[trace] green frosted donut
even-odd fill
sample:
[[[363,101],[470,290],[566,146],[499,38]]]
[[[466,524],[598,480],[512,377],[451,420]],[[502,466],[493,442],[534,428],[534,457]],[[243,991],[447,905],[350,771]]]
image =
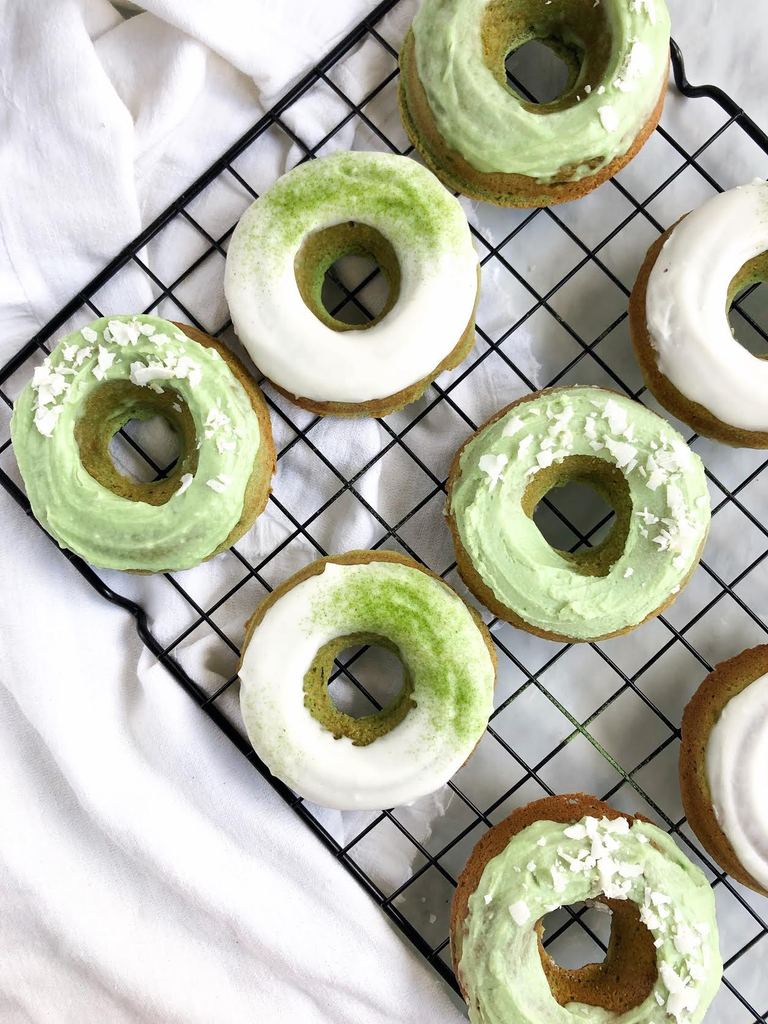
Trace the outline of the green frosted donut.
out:
[[[717,991],[722,973],[713,893],[703,873],[686,858],[668,835],[647,821],[588,816],[571,824],[541,819],[513,835],[503,851],[488,861],[468,902],[468,910],[458,937],[459,975],[467,995],[472,1024],[576,1024],[582,1022],[626,1024],[700,1024]],[[640,1003],[619,1013],[582,1002],[557,1003],[542,964],[536,922],[559,907],[606,898],[621,907],[628,901],[640,910],[637,928],[650,931],[655,951],[655,980]],[[621,978],[615,978],[615,988],[621,988]]]
[[[174,324],[153,316],[119,316],[99,319],[62,339],[15,401],[11,429],[15,454],[35,517],[58,542],[97,566],[140,571],[179,570],[195,565],[241,536],[265,505],[274,461],[268,414],[257,387],[226,348],[192,328],[184,328],[195,340]],[[130,420],[158,416],[164,417],[178,435],[181,455],[167,479],[142,484],[118,473],[107,451],[114,433]]]
[[[534,633],[556,639],[595,640],[626,631],[657,612],[678,592],[697,564],[710,522],[710,505],[703,464],[668,423],[638,403],[610,391],[593,387],[572,387],[539,392],[502,411],[472,437],[456,456],[449,483],[448,509],[460,570],[471,589],[498,615]],[[605,542],[574,555],[551,547],[532,519],[536,506],[550,489],[574,481],[591,484],[616,511],[616,522]]]
[[[667,75],[670,22],[665,0],[489,0],[425,0],[413,22],[417,71],[442,138],[480,172],[524,175],[542,182],[580,180],[628,151],[656,106]],[[550,44],[573,66],[567,94],[550,104],[530,104],[507,85],[503,61],[509,51],[536,37]]]

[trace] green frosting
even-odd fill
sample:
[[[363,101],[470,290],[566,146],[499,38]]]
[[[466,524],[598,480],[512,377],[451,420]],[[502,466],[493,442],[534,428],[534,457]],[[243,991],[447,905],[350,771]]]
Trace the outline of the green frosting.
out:
[[[483,0],[425,0],[413,22],[417,68],[436,124],[445,141],[479,171],[522,174],[543,182],[581,179],[626,154],[656,105],[667,74],[670,20],[663,0]],[[565,96],[548,105],[531,105],[507,85],[503,65],[508,50],[534,38],[551,41],[554,48],[575,54],[578,70]]]
[[[35,516],[61,546],[73,550],[96,566],[153,571],[183,569],[201,562],[225,540],[242,515],[246,489],[260,443],[259,424],[246,392],[217,351],[192,341],[170,322],[151,316],[119,316],[100,319],[64,337],[44,361],[15,402],[11,426],[15,454]],[[115,473],[116,488],[105,487],[83,465],[80,439],[101,432],[105,441],[131,417],[152,415],[164,401],[168,420],[181,431],[187,421],[197,446],[178,469],[178,489],[163,503],[132,499],[118,492],[120,480],[130,483]],[[109,420],[106,424],[89,422],[96,412]],[[134,485],[139,489],[165,485]]]
[[[470,1020],[475,1024],[564,1024],[579,1021],[609,1021],[618,1024],[699,1024],[717,991],[722,973],[713,893],[703,873],[684,857],[670,837],[652,824],[636,821],[630,828],[627,820],[587,817],[571,826],[541,819],[515,835],[504,850],[486,865],[475,892],[470,896],[461,942],[460,972],[468,997]],[[640,909],[640,918],[656,942],[658,976],[651,992],[641,1004],[620,1015],[578,1002],[560,1006],[552,995],[541,961],[535,923],[553,909],[600,897],[633,900]]]
[[[463,451],[449,501],[463,547],[479,576],[500,602],[522,620],[539,629],[576,640],[603,637],[639,624],[675,594],[695,566],[710,522],[710,504],[703,464],[668,423],[635,401],[596,387],[574,387],[542,392],[519,403],[472,438]],[[617,508],[619,522],[605,544],[584,559],[550,547],[531,517],[535,504],[552,485],[574,478],[606,488],[606,497]]]

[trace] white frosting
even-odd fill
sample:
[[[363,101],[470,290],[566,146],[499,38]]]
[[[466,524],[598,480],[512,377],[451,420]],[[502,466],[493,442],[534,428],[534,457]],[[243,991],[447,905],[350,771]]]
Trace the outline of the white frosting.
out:
[[[477,258],[462,208],[429,171],[412,160],[394,155],[356,152],[343,153],[304,164],[290,172],[249,208],[239,222],[228,251],[225,284],[226,294],[236,332],[262,373],[291,394],[319,401],[360,403],[393,395],[432,374],[455,347],[471,318],[477,291]],[[294,261],[303,241],[311,232],[349,221],[364,223],[378,230],[393,245],[402,274],[397,302],[382,320],[365,330],[336,331],[319,320],[305,304],[297,284]],[[351,159],[355,176],[364,177],[372,167],[370,194],[380,201],[366,203],[341,176],[332,197],[310,200],[294,214],[300,228],[287,240],[271,244],[281,220],[272,207],[287,188],[322,174],[336,175]],[[437,242],[423,239],[417,226],[426,208],[436,211],[439,236]],[[384,200],[389,193],[394,201],[390,209]]]
[[[242,714],[251,743],[272,772],[302,796],[317,803],[340,809],[380,809],[408,803],[441,787],[461,767],[481,737],[491,711],[495,670],[481,633],[461,599],[445,585],[408,566],[375,561],[367,565],[327,563],[324,570],[288,590],[270,607],[250,637],[240,668]],[[354,610],[338,614],[315,614],[333,587],[345,586],[352,577],[374,575],[407,586],[409,574],[416,589],[428,588],[429,602],[419,613],[436,623],[456,649],[453,657],[473,674],[474,692],[468,706],[459,707],[449,697],[438,708],[417,662],[434,656],[427,637],[410,668],[415,704],[396,727],[366,746],[355,746],[349,737],[335,738],[304,705],[304,678],[320,648],[336,638],[364,631]],[[473,723],[473,729],[459,742],[451,724],[459,714]],[[449,658],[444,658],[441,679],[449,680],[453,672]],[[406,600],[419,601],[415,589]]]
[[[765,794],[768,781],[768,673],[753,682],[728,702],[710,734],[706,752],[706,771],[716,817],[743,867],[762,886],[768,889],[768,801]]]
[[[690,214],[675,227],[655,262],[648,282],[646,308],[648,330],[660,370],[685,397],[704,406],[722,422],[744,430],[768,431],[768,362],[749,353],[734,337],[728,319],[727,297],[730,284],[738,272],[750,260],[768,250],[768,184],[760,181],[720,194]]]

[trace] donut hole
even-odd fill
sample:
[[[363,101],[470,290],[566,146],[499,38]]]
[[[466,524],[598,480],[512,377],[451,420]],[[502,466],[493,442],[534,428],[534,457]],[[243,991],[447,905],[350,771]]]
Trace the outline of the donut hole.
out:
[[[135,418],[128,421],[114,434],[109,444],[109,454],[115,468],[119,473],[139,483],[150,483],[158,478],[158,469],[161,477],[167,476],[177,461],[180,450],[178,433],[162,415],[150,415],[145,419]]]
[[[336,260],[325,273],[321,294],[322,305],[331,318],[347,327],[361,328],[380,318],[389,297],[389,285],[376,260],[369,256],[349,253]]]
[[[545,955],[558,967],[575,971],[592,964],[600,964],[604,962],[612,928],[612,911],[604,904],[593,900],[592,907],[582,902],[560,908],[545,915],[538,923],[537,928]]]
[[[334,660],[334,669],[328,684],[329,697],[338,710],[356,719],[372,714],[394,703],[402,694],[404,683],[404,667],[395,651],[378,643],[374,642],[367,645],[350,645],[337,654]]]
[[[560,0],[548,5],[535,3],[532,10],[517,0],[492,0],[485,8],[481,25],[481,37],[485,62],[498,81],[520,99],[525,107],[535,112],[545,113],[565,109],[583,101],[589,93],[598,89],[608,75],[611,56],[611,32],[604,6],[591,0]]]
[[[563,48],[554,40],[544,40],[532,39],[510,52],[505,59],[505,68],[507,80],[512,87],[527,97],[535,97],[529,101],[541,105],[551,103],[559,99],[570,90],[580,70],[581,60],[569,62],[563,57]]]
[[[126,381],[109,381],[89,393],[74,429],[82,465],[91,476],[114,493],[129,500],[159,505],[165,503],[178,488],[181,474],[195,472],[197,465],[196,431],[191,414],[183,399],[170,387],[160,394]]]
[[[347,222],[312,232],[303,242],[294,260],[294,269],[300,293],[306,305],[316,317],[333,330],[341,331],[367,329],[381,321],[396,303],[400,288],[400,266],[393,246],[376,228],[357,222]]]
[[[603,897],[593,903],[609,913],[602,915],[580,903],[547,915],[536,924],[542,966],[554,998],[562,1006],[575,1003],[599,1007],[616,1014],[624,1014],[638,1006],[650,995],[658,976],[656,950],[652,933],[641,921],[639,907],[629,900],[610,900]]]
[[[385,638],[367,634],[354,634],[332,640],[319,650],[304,678],[304,704],[312,715],[338,739],[343,736],[351,739],[354,745],[364,746],[390,731],[403,720],[413,706],[411,677],[397,647]]]
[[[545,541],[571,564],[576,573],[591,576],[606,576],[624,551],[631,523],[632,502],[628,483],[623,473],[614,465],[596,457],[570,456],[559,463],[541,470],[533,476],[523,496],[523,509],[536,524]]]
[[[757,257],[742,267],[729,286],[727,306],[728,316],[732,332],[736,341],[754,355],[760,358],[768,358],[768,286],[768,252]]]
[[[602,494],[588,483],[579,481],[571,481],[554,488],[539,503],[534,512],[533,518],[543,536],[554,549],[569,551],[577,543],[583,547],[584,541],[577,539],[580,535],[588,538],[593,546],[602,542],[608,535],[613,527],[615,516],[613,509]]]

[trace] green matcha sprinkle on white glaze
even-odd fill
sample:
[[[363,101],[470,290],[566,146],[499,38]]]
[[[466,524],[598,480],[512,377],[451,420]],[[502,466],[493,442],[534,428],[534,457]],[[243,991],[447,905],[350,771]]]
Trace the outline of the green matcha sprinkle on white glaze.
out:
[[[408,803],[438,789],[460,768],[481,738],[492,710],[495,664],[484,635],[465,603],[446,585],[413,566],[378,560],[372,551],[373,562],[346,564],[326,561],[319,572],[288,587],[270,605],[248,639],[240,669],[242,715],[252,744],[271,771],[304,797],[325,806],[343,809],[378,809]],[[311,711],[306,684],[318,654],[330,643],[340,643],[361,635],[375,638],[397,652],[407,673],[409,700],[406,713],[390,721],[392,727],[362,745],[354,743],[354,727],[339,737]]]
[[[461,598],[445,584],[420,571],[401,565],[375,562],[334,576],[328,572],[328,586],[317,591],[311,610],[312,629],[322,624],[342,623],[345,632],[380,634],[396,646],[414,681],[414,699],[434,721],[436,730],[455,733],[457,743],[479,735],[487,723],[494,680],[492,663],[481,632]]]

